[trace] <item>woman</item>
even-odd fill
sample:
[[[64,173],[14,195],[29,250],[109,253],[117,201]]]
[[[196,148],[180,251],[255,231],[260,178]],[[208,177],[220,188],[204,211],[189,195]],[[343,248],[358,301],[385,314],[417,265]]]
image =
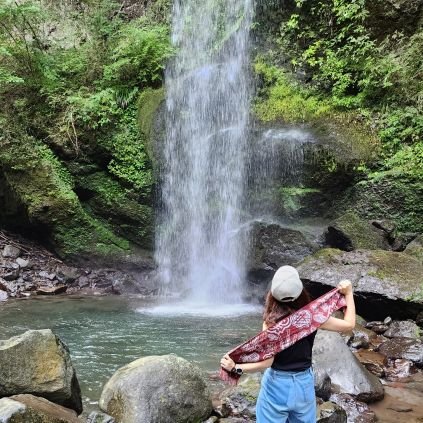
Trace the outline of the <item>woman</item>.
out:
[[[262,381],[256,409],[257,423],[316,423],[316,405],[314,387],[314,377],[311,369],[312,359],[312,349],[316,333],[315,331],[286,349],[278,353],[272,358],[256,363],[247,363],[237,364],[227,354],[221,359],[221,366],[228,371],[240,374],[244,372],[256,372],[266,369]],[[282,266],[275,274],[272,280],[271,289],[267,295],[265,309],[263,316],[263,331],[293,312],[308,304],[311,300],[300,279],[297,270],[290,266]],[[353,330],[355,323],[355,306],[353,296],[351,281],[342,281],[338,286],[339,291],[345,296],[346,308],[343,319],[331,317],[319,327],[323,329],[340,332]]]

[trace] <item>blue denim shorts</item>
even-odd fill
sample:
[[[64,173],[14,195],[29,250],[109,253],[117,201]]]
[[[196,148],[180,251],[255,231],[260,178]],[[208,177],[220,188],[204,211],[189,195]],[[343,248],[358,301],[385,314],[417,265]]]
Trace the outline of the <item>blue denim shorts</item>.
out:
[[[316,402],[314,386],[314,377],[311,368],[300,372],[281,371],[270,368],[266,370],[262,379],[260,392],[257,401],[256,409],[257,423],[316,423]]]

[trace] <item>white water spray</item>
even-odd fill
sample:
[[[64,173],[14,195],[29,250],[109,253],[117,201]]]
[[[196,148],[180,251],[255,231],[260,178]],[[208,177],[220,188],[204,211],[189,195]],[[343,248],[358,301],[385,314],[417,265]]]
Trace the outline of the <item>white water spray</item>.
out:
[[[253,13],[253,0],[183,0],[175,0],[173,12],[173,29],[172,40],[178,52],[166,71],[167,109],[166,139],[164,147],[164,167],[162,175],[162,208],[156,245],[156,255],[161,283],[169,291],[187,291],[191,299],[198,303],[218,304],[241,302],[242,284],[245,279],[245,261],[247,250],[245,232],[237,230],[242,224],[246,178],[246,163],[251,82],[249,72],[249,34]]]

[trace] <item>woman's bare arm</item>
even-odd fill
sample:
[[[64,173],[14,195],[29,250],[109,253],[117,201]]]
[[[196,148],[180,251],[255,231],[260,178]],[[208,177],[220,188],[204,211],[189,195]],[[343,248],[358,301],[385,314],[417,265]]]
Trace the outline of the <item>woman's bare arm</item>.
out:
[[[221,361],[221,366],[228,371],[231,371],[234,367],[241,368],[243,372],[252,372],[250,373],[261,371],[269,367],[273,364],[274,357],[258,362],[254,363],[247,363],[237,364],[226,354]],[[262,330],[266,330],[267,326],[265,322],[263,322]]]
[[[341,293],[345,295],[345,299],[347,304],[343,319],[336,318],[331,316],[325,323],[320,326],[321,329],[332,331],[341,332],[347,332],[354,329],[356,321],[356,315],[355,306],[352,288],[352,285],[350,281],[342,281],[338,286]]]

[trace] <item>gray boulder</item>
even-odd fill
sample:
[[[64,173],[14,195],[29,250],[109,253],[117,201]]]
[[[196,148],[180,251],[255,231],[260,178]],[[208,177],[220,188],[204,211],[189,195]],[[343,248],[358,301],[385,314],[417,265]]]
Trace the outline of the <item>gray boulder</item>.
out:
[[[346,251],[350,251],[358,249],[390,249],[390,248],[387,238],[387,233],[383,230],[378,228],[367,221],[362,219],[352,211],[343,215],[331,223],[325,233],[325,239],[328,246]]]
[[[43,398],[41,398],[31,395],[18,395],[7,398],[0,399],[0,423],[80,423],[75,412],[53,403]]]
[[[423,342],[417,339],[402,337],[397,337],[389,340],[383,343],[379,348],[379,352],[387,357],[391,359],[402,359],[409,360],[415,363],[418,367],[423,367]]]
[[[80,387],[71,360],[68,348],[50,329],[45,330],[34,330],[28,331],[21,335],[5,340],[0,340],[0,397],[27,393],[42,397],[68,408],[75,410],[78,414],[82,412],[82,404]]]
[[[18,248],[14,246],[10,245],[6,245],[3,250],[3,254],[2,252],[3,257],[7,258],[11,258],[15,259],[19,257],[21,253],[21,250]]]
[[[322,369],[329,375],[332,385],[332,390],[334,389],[338,392],[352,395],[360,401],[369,402],[376,401],[382,399],[384,395],[384,390],[382,385],[378,378],[367,371],[356,358],[349,349],[340,334],[333,332],[319,330],[316,336],[315,343],[313,349],[313,365],[315,369]]]
[[[284,227],[277,224],[259,223],[255,223],[252,229],[252,235],[251,250],[249,256],[249,271],[268,271],[273,274],[280,266],[287,265],[292,265],[300,261],[314,252],[319,248],[318,245],[308,239],[302,232]]]
[[[404,321],[393,321],[390,326],[388,330],[384,332],[384,336],[389,338],[400,337],[419,338],[420,334],[420,329],[418,325],[414,321],[410,320]]]
[[[199,368],[191,364],[187,361],[174,355],[152,356],[139,359],[119,369],[105,385],[99,403],[101,409],[108,414],[115,418],[118,423],[192,423],[204,420],[211,414],[212,406],[209,392],[205,381]]]
[[[363,311],[365,310],[367,316],[378,319],[385,319],[387,308],[393,317],[400,319],[415,318],[423,308],[423,303],[421,299],[421,276],[423,272],[423,265],[415,258],[404,253],[379,250],[362,250],[350,252],[346,252],[336,249],[323,249],[306,258],[297,266],[301,279],[310,285],[315,287],[319,286],[334,287],[343,279],[352,280],[360,312],[360,300],[363,300]]]

